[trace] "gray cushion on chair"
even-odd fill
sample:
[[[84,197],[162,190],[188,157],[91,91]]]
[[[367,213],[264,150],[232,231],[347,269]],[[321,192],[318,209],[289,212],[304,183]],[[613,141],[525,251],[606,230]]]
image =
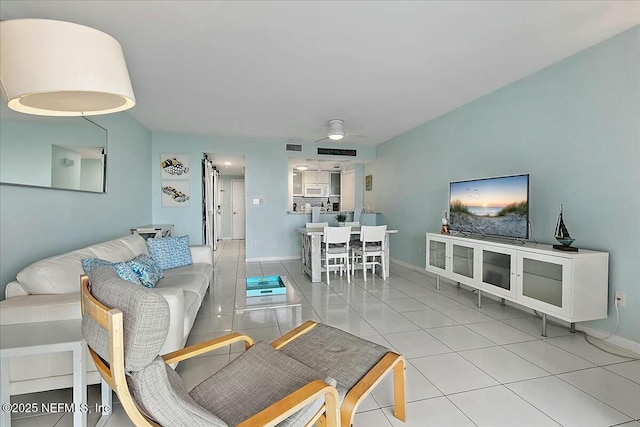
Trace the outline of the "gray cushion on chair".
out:
[[[256,344],[229,364],[194,388],[190,393],[194,400],[230,425],[235,425],[252,416],[312,381],[318,378],[334,386],[335,380],[285,355],[263,342],[257,342]],[[305,425],[318,410],[325,400],[318,399],[279,424],[279,426],[292,426]]]
[[[163,297],[152,290],[126,281],[120,278],[112,267],[94,267],[90,274],[91,292],[96,299],[109,308],[118,308],[123,312],[124,336],[124,348],[125,370],[130,371],[136,371],[142,369],[157,357],[167,335],[169,324],[169,305]],[[83,317],[82,325],[83,335],[88,344],[105,360],[109,362],[108,332],[87,315]]]
[[[144,413],[162,426],[179,427],[227,427],[226,423],[195,402],[184,389],[181,379],[170,366],[169,367],[159,355],[155,360],[143,369],[133,373],[127,379],[131,392],[136,402]]]
[[[377,344],[335,328],[322,324],[318,324],[309,331],[282,347],[280,351],[297,360],[337,380],[337,390],[342,400],[347,392],[390,350]]]

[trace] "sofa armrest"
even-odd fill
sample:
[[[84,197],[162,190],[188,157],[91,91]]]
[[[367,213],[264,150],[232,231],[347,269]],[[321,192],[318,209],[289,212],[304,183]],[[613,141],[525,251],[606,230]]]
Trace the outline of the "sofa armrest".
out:
[[[0,325],[6,325],[61,320],[81,319],[80,292],[68,294],[32,295],[15,297],[0,301]]]
[[[16,281],[11,281],[13,282],[8,283],[5,289],[5,299],[13,298],[19,296],[25,296],[30,294],[20,283]]]
[[[184,308],[184,293],[181,288],[173,287],[164,287],[162,288],[154,288],[154,292],[155,292],[163,296],[168,301],[170,312],[170,324],[166,340],[159,354],[163,354],[183,348],[184,326],[184,319],[185,315]]]
[[[194,245],[190,246],[193,262],[194,263],[204,263],[212,265],[213,263],[213,252],[211,247],[207,245]]]

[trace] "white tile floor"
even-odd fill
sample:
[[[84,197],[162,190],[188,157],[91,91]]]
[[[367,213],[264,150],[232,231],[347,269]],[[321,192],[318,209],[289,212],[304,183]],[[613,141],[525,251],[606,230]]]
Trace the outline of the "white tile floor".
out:
[[[394,349],[407,357],[407,423],[400,422],[392,416],[392,382],[386,377],[361,405],[355,419],[355,427],[426,426],[613,426],[640,427],[640,362],[611,355],[591,346],[578,334],[570,334],[566,328],[548,325],[548,339],[540,337],[540,320],[528,313],[484,297],[482,309],[475,308],[476,294],[443,281],[441,291],[435,291],[435,278],[392,264],[390,278],[386,281],[370,276],[365,284],[359,272],[349,285],[345,278],[332,277],[330,288],[324,283],[311,284],[308,276],[302,274],[299,261],[245,263],[244,241],[222,241],[216,256],[214,283],[202,306],[188,342],[192,344],[235,330],[243,331],[255,339],[270,341],[308,319],[325,322]],[[267,310],[234,315],[235,281],[251,275],[287,275],[303,295],[302,318],[296,318],[290,309]],[[243,350],[242,344],[180,363],[177,369],[188,390],[226,364]],[[72,426],[71,414],[46,414],[39,416],[13,419],[13,426]],[[71,401],[70,389],[12,397],[14,401]],[[116,404],[108,427],[131,426],[120,405]],[[99,388],[91,385],[89,393],[91,403],[99,401]],[[89,425],[94,425],[98,417],[94,414],[89,417]]]

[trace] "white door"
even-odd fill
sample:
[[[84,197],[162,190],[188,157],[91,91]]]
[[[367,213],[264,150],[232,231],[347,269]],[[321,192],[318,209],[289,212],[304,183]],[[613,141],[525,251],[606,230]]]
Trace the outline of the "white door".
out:
[[[236,180],[232,180],[232,239],[245,239],[245,194],[244,181]]]

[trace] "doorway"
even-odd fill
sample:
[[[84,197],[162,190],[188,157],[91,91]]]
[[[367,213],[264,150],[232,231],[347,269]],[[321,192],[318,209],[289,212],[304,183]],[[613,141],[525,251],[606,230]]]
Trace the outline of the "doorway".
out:
[[[203,180],[203,233],[212,237],[215,242],[209,243],[216,249],[218,240],[237,239],[244,239],[246,227],[245,222],[245,188],[244,184],[245,162],[244,156],[215,153],[204,153],[204,157],[215,171],[216,181],[215,185],[208,185]],[[212,201],[207,204],[207,200]]]
[[[244,180],[234,180],[231,181],[232,187],[232,239],[245,239],[245,184]]]

